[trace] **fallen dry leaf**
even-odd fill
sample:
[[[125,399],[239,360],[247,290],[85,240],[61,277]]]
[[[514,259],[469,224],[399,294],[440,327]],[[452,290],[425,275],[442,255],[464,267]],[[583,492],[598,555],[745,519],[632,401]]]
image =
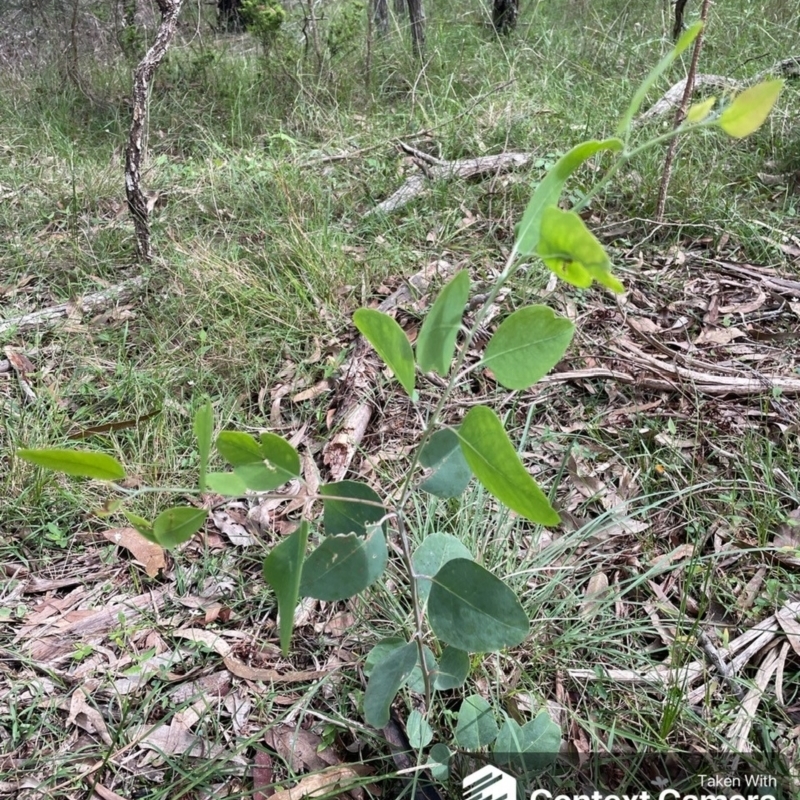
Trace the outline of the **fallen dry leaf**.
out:
[[[95,783],[92,787],[95,796],[101,800],[126,800],[126,798],[107,788],[100,784]]]
[[[329,748],[321,748],[323,739],[312,731],[292,725],[280,724],[270,729],[265,733],[264,742],[282,758],[294,773],[312,772],[321,770],[341,763],[341,759]]]
[[[320,796],[324,794],[331,794],[334,789],[338,789],[340,795],[348,790],[348,785],[356,782],[361,777],[371,774],[372,770],[365,764],[352,765],[333,767],[325,771],[304,777],[297,785],[289,789],[277,792],[272,796],[272,800],[301,800]]]
[[[744,332],[737,328],[733,327],[724,328],[724,326],[719,328],[711,328],[703,330],[694,342],[695,345],[704,344],[708,344],[725,345],[738,338],[742,338],[746,336]]]
[[[252,770],[253,790],[252,800],[266,800],[274,795],[274,791],[272,785],[274,781],[272,763],[272,758],[268,752],[258,750],[255,755]]]
[[[91,734],[97,734],[106,745],[112,746],[112,739],[108,732],[104,719],[98,710],[88,705],[86,695],[83,690],[79,688],[73,694],[71,698],[67,725],[74,724]]]
[[[607,575],[604,572],[600,571],[593,574],[587,585],[584,596],[580,612],[583,617],[590,617],[595,613],[603,599],[607,596],[609,584]]]
[[[157,544],[146,539],[134,528],[116,528],[102,532],[105,539],[129,551],[137,562],[144,567],[146,574],[151,578],[156,576],[160,570],[166,569],[165,550]]]

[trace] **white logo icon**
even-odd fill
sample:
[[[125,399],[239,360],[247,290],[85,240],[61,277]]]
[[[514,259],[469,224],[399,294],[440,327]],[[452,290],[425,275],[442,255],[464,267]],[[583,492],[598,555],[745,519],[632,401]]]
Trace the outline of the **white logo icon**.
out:
[[[517,794],[516,779],[508,775],[492,765],[488,765],[480,770],[467,776],[462,783],[464,791],[464,800],[516,800]]]

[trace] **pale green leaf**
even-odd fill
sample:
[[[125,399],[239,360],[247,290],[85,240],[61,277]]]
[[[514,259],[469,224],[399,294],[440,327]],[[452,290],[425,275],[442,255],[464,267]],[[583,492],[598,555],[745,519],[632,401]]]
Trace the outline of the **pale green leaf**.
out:
[[[686,116],[686,122],[689,124],[696,124],[701,122],[706,119],[716,103],[716,97],[710,97],[703,101],[692,105],[689,109]]]
[[[308,523],[303,521],[293,533],[273,548],[263,563],[263,576],[265,581],[272,586],[277,598],[280,621],[279,631],[281,648],[284,656],[288,653],[293,627],[295,608],[298,600],[303,561],[308,538],[309,528]]]
[[[411,673],[417,660],[417,644],[411,642],[393,651],[390,656],[378,663],[373,669],[369,678],[364,698],[364,710],[367,723],[376,728],[381,728],[388,724],[390,713],[389,709],[392,701]]]
[[[21,449],[16,451],[18,457],[24,460],[44,468],[74,476],[85,477],[106,481],[114,481],[124,479],[126,474],[122,465],[110,455],[83,450],[63,449]]]
[[[464,270],[456,274],[442,290],[425,318],[416,343],[417,362],[422,372],[436,372],[443,377],[448,373],[454,353],[456,340],[462,317],[469,294],[470,281],[468,271]]]
[[[128,521],[144,538],[153,543],[159,544],[153,532],[153,524],[147,519],[127,510],[121,511]]]
[[[530,521],[544,525],[558,525],[559,517],[540,488],[526,470],[509,439],[500,420],[492,410],[483,406],[475,406],[467,414],[458,432],[465,458],[473,472],[483,486],[495,497],[511,509]]]
[[[361,308],[354,313],[354,323],[358,329],[372,345],[412,399],[416,399],[415,388],[415,370],[413,354],[409,340],[397,322],[387,314],[373,309]]]
[[[259,442],[251,435],[236,431],[223,431],[218,435],[216,444],[219,454],[233,467],[260,462],[263,458]]]
[[[354,534],[326,537],[318,547],[309,555],[303,566],[300,590],[301,595],[327,601],[342,600],[358,594],[377,580],[385,569],[388,559],[388,551],[385,536],[380,527],[376,527],[365,537]]]
[[[617,135],[624,135],[629,129],[634,117],[640,108],[648,92],[663,74],[672,64],[696,39],[703,27],[703,22],[697,22],[689,28],[682,34],[673,48],[648,74],[637,90],[629,106],[618,127]]]
[[[558,316],[547,306],[535,305],[519,309],[502,322],[492,337],[484,353],[483,364],[491,370],[499,383],[507,389],[516,390],[529,388],[544,376],[561,360],[574,335],[574,325],[568,319]]]
[[[242,478],[234,473],[223,473],[213,472],[207,474],[206,479],[207,487],[212,491],[223,496],[236,497],[240,497],[245,495],[248,489],[247,485]]]
[[[588,229],[579,215],[571,211],[564,211],[555,206],[545,209],[543,214],[541,235],[537,249],[538,254],[548,268],[568,283],[583,288],[589,287],[594,279],[616,293],[624,292],[624,287],[610,272],[610,259],[599,241]]]
[[[186,506],[167,509],[157,516],[153,524],[153,535],[157,543],[163,547],[168,548],[174,547],[188,540],[203,527],[208,514],[207,510]]]
[[[206,400],[204,404],[198,408],[194,418],[193,431],[198,443],[199,463],[199,476],[198,480],[200,493],[206,490],[206,477],[212,442],[213,432],[213,412],[210,400]]]
[[[515,249],[520,256],[525,257],[535,253],[539,241],[542,217],[545,208],[557,204],[567,180],[586,160],[603,150],[620,151],[624,142],[615,138],[602,141],[592,140],[577,145],[559,159],[534,191],[517,229]]]
[[[783,79],[776,79],[757,84],[738,94],[719,116],[717,123],[722,130],[733,138],[744,138],[755,132],[764,122],[774,106],[785,82]]]
[[[435,532],[426,536],[412,556],[412,561],[417,583],[417,591],[420,602],[424,604],[427,600],[431,589],[431,581],[445,563],[456,558],[472,559],[472,555],[469,550],[460,539],[450,534]]]
[[[469,751],[476,751],[491,744],[497,737],[499,730],[492,708],[486,700],[479,695],[469,695],[462,703],[459,710],[455,734],[455,741],[460,748]]]
[[[459,558],[448,561],[433,578],[427,610],[431,627],[438,639],[451,646],[467,652],[487,652],[517,645],[528,635],[530,624],[527,616],[513,591],[500,580],[474,561]]]

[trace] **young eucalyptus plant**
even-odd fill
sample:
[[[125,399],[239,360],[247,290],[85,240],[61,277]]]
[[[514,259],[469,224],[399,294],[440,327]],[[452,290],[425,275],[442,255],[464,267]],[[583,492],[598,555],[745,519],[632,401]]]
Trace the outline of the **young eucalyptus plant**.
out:
[[[345,480],[320,487],[322,510],[319,544],[307,553],[311,521],[305,520],[266,556],[262,574],[278,599],[280,644],[284,653],[289,651],[295,609],[300,596],[335,602],[360,594],[381,578],[388,564],[387,535],[398,537],[414,626],[378,643],[367,657],[365,671],[369,677],[362,708],[367,723],[379,729],[388,723],[392,701],[405,685],[423,695],[428,710],[437,692],[461,688],[470,673],[470,655],[518,646],[529,635],[530,621],[513,590],[479,563],[460,540],[445,533],[432,533],[414,550],[404,513],[411,494],[420,490],[444,499],[460,496],[474,477],[501,504],[535,525],[555,526],[560,516],[524,466],[495,411],[483,404],[471,408],[458,426],[443,424],[442,413],[449,397],[474,369],[489,369],[501,387],[525,391],[558,364],[573,339],[574,325],[544,305],[528,305],[508,315],[494,332],[478,364],[465,365],[477,333],[502,288],[523,264],[536,257],[563,280],[577,287],[589,287],[595,281],[617,294],[625,289],[611,271],[610,257],[577,213],[637,153],[687,131],[716,127],[733,137],[745,137],[762,125],[780,93],[782,80],[763,82],[726,101],[716,112],[713,97],[691,108],[681,127],[631,148],[632,123],[649,88],[700,32],[699,24],[685,33],[676,46],[648,75],[622,118],[617,137],[583,142],[562,156],[533,191],[504,268],[460,344],[457,340],[471,288],[468,271],[459,272],[443,287],[424,320],[415,350],[394,318],[364,307],[354,314],[355,327],[368,339],[410,399],[417,402],[417,375],[434,372],[448,381],[437,404],[429,413],[396,502],[390,506],[364,482]],[[299,454],[288,441],[272,433],[221,432],[216,439],[216,451],[231,468],[228,472],[208,472],[214,426],[211,404],[206,401],[193,420],[199,455],[198,493],[210,491],[229,497],[271,492],[302,475]],[[558,753],[561,733],[545,711],[523,726],[507,716],[500,727],[488,702],[476,695],[464,699],[457,720],[455,745],[469,751],[492,746],[496,753]],[[130,491],[107,503],[107,513],[121,512],[143,537],[170,549],[188,540],[204,526],[208,512],[188,505],[169,508],[150,521],[124,509],[124,504],[142,490]],[[125,475],[124,467],[109,455],[82,450],[18,450],[19,457],[45,468],[108,482],[113,490]],[[613,159],[604,175],[571,211],[558,207],[567,180],[590,158],[605,150]],[[420,749],[431,743],[434,734],[421,712],[412,711],[407,724],[411,744]],[[450,750],[441,743],[430,752],[433,774],[444,775]],[[430,471],[420,481],[420,467]]]

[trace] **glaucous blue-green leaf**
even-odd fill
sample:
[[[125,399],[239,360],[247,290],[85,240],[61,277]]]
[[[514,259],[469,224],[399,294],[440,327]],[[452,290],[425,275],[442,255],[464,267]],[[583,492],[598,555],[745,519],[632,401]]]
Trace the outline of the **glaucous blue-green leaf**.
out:
[[[163,547],[168,548],[174,547],[188,540],[203,527],[208,515],[207,510],[187,506],[170,508],[160,513],[153,522],[153,535],[157,543]]]
[[[327,601],[342,600],[358,594],[372,584],[383,572],[387,564],[388,554],[385,536],[380,527],[375,527],[364,537],[353,534],[326,537],[322,542],[308,557],[303,566],[300,590],[301,595]]]
[[[702,22],[697,22],[685,31],[679,38],[673,49],[653,68],[640,85],[635,93],[629,106],[621,120],[617,131],[618,135],[623,135],[629,130],[634,117],[640,108],[647,94],[660,77],[683,52],[689,47],[699,34],[703,26]]]
[[[418,710],[412,710],[406,722],[406,731],[410,746],[416,749],[420,749],[428,745],[433,740],[433,731],[425,718]]]
[[[285,477],[284,483],[291,479],[301,477],[301,464],[300,457],[296,449],[285,439],[275,434],[265,432],[260,435],[260,448],[264,459],[278,471],[282,471]]]
[[[758,83],[735,96],[731,103],[723,110],[716,122],[722,130],[733,138],[744,138],[755,132],[764,122],[774,106],[785,82],[782,78]]]
[[[320,492],[323,496],[323,523],[326,536],[354,533],[360,536],[366,536],[369,529],[385,517],[386,511],[378,494],[365,483],[347,480],[320,487]]]
[[[472,474],[462,452],[457,434],[452,429],[442,429],[433,434],[422,450],[419,458],[421,466],[432,469],[433,473],[420,483],[420,488],[429,493],[442,498],[458,497],[463,493],[470,481]]]
[[[475,751],[490,744],[496,739],[499,729],[491,706],[481,695],[469,695],[462,703],[459,710],[455,734],[455,741],[460,748],[469,751]]]
[[[448,373],[455,349],[455,344],[463,313],[469,294],[470,281],[468,271],[464,270],[456,274],[442,290],[425,318],[416,343],[417,362],[422,372],[435,372],[443,377]]]
[[[507,718],[494,743],[493,751],[496,762],[502,765],[507,765],[521,772],[541,771],[555,761],[561,746],[561,731],[559,726],[554,723],[545,710],[539,712],[535,719],[521,726],[514,719]]]
[[[198,482],[200,491],[204,492],[206,488],[206,480],[208,464],[211,450],[213,433],[213,412],[210,400],[206,400],[204,404],[198,408],[194,418],[193,429],[198,444],[199,464],[199,473]]]
[[[582,288],[590,287],[594,279],[616,293],[624,292],[624,286],[610,271],[611,264],[608,255],[599,241],[589,230],[579,215],[571,211],[564,211],[555,206],[545,208],[542,219],[542,229],[537,251],[547,267],[566,282]]]
[[[458,558],[447,562],[434,577],[428,601],[427,613],[432,630],[440,641],[466,652],[480,652],[493,651],[517,645],[524,640],[529,631],[529,620],[515,594],[508,586],[480,565],[468,559]]]
[[[73,476],[86,477],[106,481],[112,481],[124,479],[126,474],[122,465],[110,455],[83,450],[55,448],[51,449],[21,449],[16,451],[18,457],[26,461],[47,469],[61,472]]]
[[[465,459],[480,482],[491,494],[511,509],[530,521],[544,525],[557,525],[559,517],[539,487],[525,469],[506,433],[500,420],[490,408],[475,405],[467,414],[458,432]]]
[[[389,654],[401,647],[405,646],[406,641],[400,637],[387,637],[382,639],[372,647],[364,662],[363,670],[366,677],[369,677],[375,666],[389,656]]]
[[[615,138],[601,141],[593,140],[579,144],[562,156],[536,188],[517,228],[515,247],[517,253],[524,258],[535,253],[539,240],[543,213],[545,208],[557,204],[567,180],[584,162],[602,150],[620,151],[624,145],[621,140]]]
[[[449,534],[436,532],[427,535],[411,557],[417,582],[417,592],[420,602],[424,604],[427,600],[430,592],[432,579],[446,562],[456,558],[472,559],[472,554],[459,538]]]
[[[369,678],[364,698],[364,710],[367,723],[377,728],[381,728],[388,724],[390,716],[390,705],[397,693],[408,678],[417,660],[417,644],[411,642],[395,650],[385,659],[381,661],[373,668]]]
[[[529,388],[544,376],[561,360],[574,335],[574,326],[572,322],[555,314],[551,308],[543,305],[532,305],[517,310],[504,320],[495,332],[486,348],[482,361],[485,366],[492,370],[498,382],[507,389],[516,390]]]
[[[212,472],[206,474],[206,485],[212,491],[223,496],[238,497],[244,496],[248,490],[248,486],[242,478],[233,472],[229,473]]]
[[[263,576],[265,581],[272,586],[277,598],[280,621],[279,631],[281,648],[284,656],[288,653],[293,627],[294,613],[298,600],[303,561],[308,538],[309,528],[308,523],[303,521],[293,533],[273,548],[263,563]]]
[[[128,521],[144,538],[151,542],[159,544],[153,532],[153,524],[147,519],[127,510],[121,511]]]
[[[434,779],[444,782],[449,779],[449,764],[452,753],[444,743],[437,743],[431,748],[427,765]]]
[[[411,691],[421,695],[425,694],[425,684],[419,657],[417,662],[408,679],[408,686]],[[437,665],[435,657],[433,653],[427,645],[423,645],[423,651],[425,655],[426,668],[429,675],[431,686],[433,686],[437,672]]]
[[[412,399],[416,399],[415,388],[415,367],[412,349],[406,334],[395,320],[385,313],[372,309],[361,308],[354,313],[354,322],[357,328],[372,345]]]
[[[463,685],[469,675],[470,667],[469,653],[447,645],[443,650],[437,669],[434,686],[438,690],[448,690],[457,688]]]

